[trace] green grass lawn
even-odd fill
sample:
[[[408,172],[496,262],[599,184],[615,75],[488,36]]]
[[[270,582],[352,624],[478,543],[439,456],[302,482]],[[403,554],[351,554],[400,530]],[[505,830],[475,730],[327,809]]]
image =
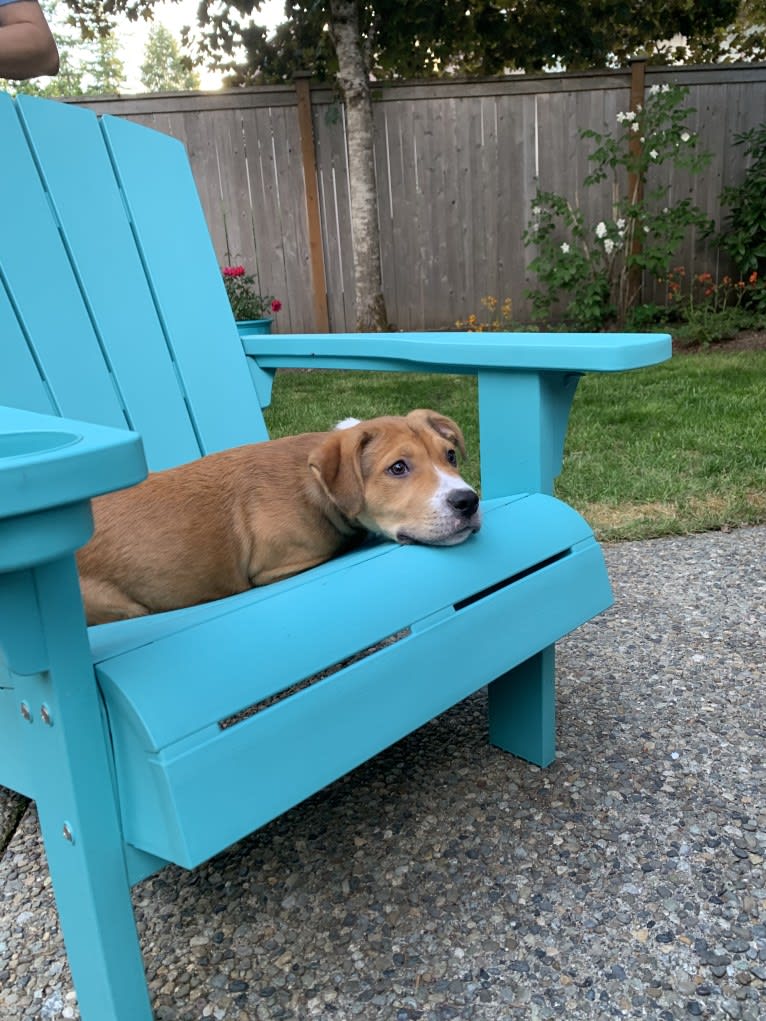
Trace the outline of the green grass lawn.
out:
[[[697,354],[684,354],[663,365],[626,373],[588,375],[581,381],[573,408],[557,493],[582,512],[602,539],[641,538],[766,522],[766,351],[729,352],[714,349]],[[347,415],[363,418],[384,414],[402,414],[416,407],[432,407],[454,418],[464,428],[470,456],[462,471],[468,480],[478,485],[478,439],[475,380],[463,376],[310,371],[278,373],[267,419],[273,436],[328,428]]]

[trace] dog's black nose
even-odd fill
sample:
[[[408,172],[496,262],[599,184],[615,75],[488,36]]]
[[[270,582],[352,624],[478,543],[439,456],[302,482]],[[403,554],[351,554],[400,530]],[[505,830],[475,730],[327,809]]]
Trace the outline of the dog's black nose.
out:
[[[479,498],[475,491],[467,488],[453,491],[447,496],[447,503],[462,515],[466,517],[471,517],[477,510],[479,503]]]

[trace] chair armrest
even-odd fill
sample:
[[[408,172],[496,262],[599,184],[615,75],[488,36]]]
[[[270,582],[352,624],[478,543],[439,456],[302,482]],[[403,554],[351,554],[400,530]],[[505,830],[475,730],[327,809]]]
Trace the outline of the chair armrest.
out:
[[[244,350],[263,369],[294,367],[374,369],[389,371],[436,371],[472,374],[484,369],[515,369],[566,372],[615,371],[637,368],[666,360],[671,354],[671,338],[666,334],[480,333],[410,333],[389,334],[343,334],[321,335],[245,334],[242,339]]]
[[[614,372],[647,366],[668,359],[672,352],[671,337],[665,334],[473,333],[426,333],[304,335],[242,334],[243,346],[262,388],[264,407],[268,402],[268,386],[262,382],[279,368],[322,368],[467,374],[478,376],[482,495],[485,500],[520,492],[552,493],[554,481],[560,471],[570,408],[579,378],[586,371]]]
[[[91,497],[136,483],[145,477],[147,471],[140,436],[130,431],[0,406],[0,571],[12,570],[42,562],[76,548],[88,539],[92,530],[89,503]]]

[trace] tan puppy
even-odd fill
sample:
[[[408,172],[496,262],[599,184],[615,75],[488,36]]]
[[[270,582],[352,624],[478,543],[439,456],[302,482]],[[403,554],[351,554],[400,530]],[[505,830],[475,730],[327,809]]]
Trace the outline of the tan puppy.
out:
[[[322,563],[372,532],[403,543],[458,544],[481,527],[477,495],[458,474],[456,450],[465,453],[463,436],[456,423],[436,412],[420,409],[402,417],[383,417],[361,422],[349,419],[332,432],[305,434],[226,450],[163,472],[154,473],[137,486],[94,499],[95,534],[77,556],[81,587],[89,625],[183,607],[220,598],[281,579]]]

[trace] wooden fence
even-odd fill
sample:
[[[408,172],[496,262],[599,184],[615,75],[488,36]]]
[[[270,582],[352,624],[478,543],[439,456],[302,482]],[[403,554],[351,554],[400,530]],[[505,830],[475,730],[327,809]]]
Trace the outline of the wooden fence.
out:
[[[529,315],[524,293],[530,283],[526,267],[533,254],[521,241],[537,186],[579,202],[589,217],[606,217],[612,197],[608,189],[584,188],[590,146],[580,140],[580,130],[616,128],[616,115],[630,106],[631,70],[572,74],[510,76],[490,79],[384,83],[375,89],[376,160],[385,298],[391,322],[400,328],[429,329],[448,327],[479,308],[482,296],[511,297],[519,322]],[[182,93],[82,100],[82,105],[157,127],[186,144],[220,262],[244,263],[259,279],[262,292],[278,296],[284,303],[278,326],[281,331],[354,330],[353,289],[344,111],[333,91],[298,78],[295,85],[265,86],[218,93]],[[703,174],[668,176],[671,202],[688,196],[720,224],[722,187],[741,182],[745,168],[742,147],[733,145],[734,136],[766,120],[766,64],[670,68],[646,67],[645,88],[665,81],[689,87],[688,103],[696,111],[687,123],[714,158]],[[678,257],[689,272],[720,271],[718,253],[709,240],[694,236]]]

